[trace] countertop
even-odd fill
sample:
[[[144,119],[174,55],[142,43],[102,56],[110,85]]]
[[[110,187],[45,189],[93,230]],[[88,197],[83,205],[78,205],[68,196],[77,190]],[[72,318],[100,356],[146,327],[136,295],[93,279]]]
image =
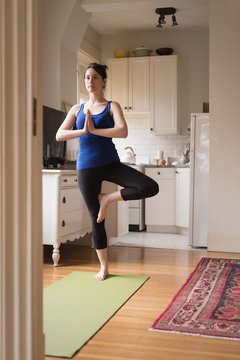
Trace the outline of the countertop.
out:
[[[142,165],[146,168],[190,168],[190,167],[189,163],[188,165],[181,164],[183,165],[180,164],[176,166],[171,165],[167,165],[163,166],[164,165],[158,165],[149,164],[145,165]]]
[[[190,164],[180,164],[176,166],[172,165],[163,165],[165,166],[161,165],[147,164],[142,163],[136,164],[132,164],[124,162],[122,162],[123,164],[131,166],[138,166],[142,169],[149,168],[190,168]]]

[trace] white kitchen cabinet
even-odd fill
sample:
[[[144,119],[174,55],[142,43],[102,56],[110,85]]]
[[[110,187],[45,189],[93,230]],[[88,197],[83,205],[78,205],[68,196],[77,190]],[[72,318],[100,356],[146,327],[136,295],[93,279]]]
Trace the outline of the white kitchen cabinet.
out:
[[[176,197],[175,168],[170,168],[150,167],[145,169],[145,173],[152,178],[158,183],[159,187],[159,192],[156,196],[149,198],[145,199],[145,214],[146,216],[145,221],[148,229],[152,226],[175,226],[176,222]]]
[[[181,227],[188,228],[189,226],[189,218],[190,196],[190,169],[188,168],[177,168],[176,171],[176,226]]]
[[[107,85],[107,95],[110,100],[119,102],[124,112],[128,114],[143,113],[149,113],[150,109],[149,92],[149,73],[150,75],[149,57],[132,57],[130,58],[116,58],[108,60],[109,74]]]
[[[174,134],[178,134],[178,125],[177,92],[177,64],[178,60],[176,55],[172,55],[168,56],[154,56],[150,57],[150,99],[151,129],[152,132],[157,135]]]
[[[42,215],[43,219],[43,244],[53,245],[53,253],[52,255],[54,266],[57,266],[60,258],[60,244],[80,238],[91,232],[91,226],[88,211],[78,187],[77,178],[77,172],[74,170],[51,170],[42,170],[42,191],[43,211]]]
[[[129,214],[128,205],[128,201],[120,201],[118,202],[114,202],[110,204],[107,210],[107,215],[105,221],[105,225],[108,237],[117,237],[122,236],[128,233],[128,224]],[[107,193],[117,191],[121,189],[121,187],[113,183],[107,181],[103,181],[102,186],[102,190],[100,190],[104,193]]]

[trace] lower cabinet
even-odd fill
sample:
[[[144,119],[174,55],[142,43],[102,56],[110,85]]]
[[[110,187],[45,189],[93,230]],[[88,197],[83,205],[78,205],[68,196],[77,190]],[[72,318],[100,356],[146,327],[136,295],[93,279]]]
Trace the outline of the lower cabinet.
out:
[[[43,219],[43,244],[53,245],[53,255],[52,255],[54,266],[57,266],[60,258],[60,244],[80,238],[91,232],[91,228],[89,214],[79,189],[77,181],[77,174],[75,170],[42,170],[42,193],[43,211],[42,215]]]
[[[188,228],[189,226],[189,219],[190,197],[190,169],[188,168],[178,168],[176,171],[176,226]]]
[[[159,193],[155,196],[151,198],[146,199],[145,205],[146,215],[145,222],[146,220],[147,229],[151,226],[175,226],[176,222],[176,214],[175,216],[176,208],[176,196],[175,173],[175,168],[146,168],[145,173],[152,178],[158,183],[159,187]]]
[[[129,206],[128,201],[122,201],[118,202],[115,202],[110,204],[107,210],[107,214],[105,222],[105,225],[108,237],[117,237],[122,236],[128,233],[129,213]],[[102,191],[103,193],[107,193],[117,191],[121,189],[121,187],[113,183],[106,181],[105,180],[102,184]]]
[[[156,181],[159,186],[159,193],[154,197],[146,199],[145,213],[146,215],[145,219],[147,228],[148,231],[177,232],[179,228],[189,228],[189,215],[190,193],[190,168],[170,168],[150,167],[145,169],[145,173]]]

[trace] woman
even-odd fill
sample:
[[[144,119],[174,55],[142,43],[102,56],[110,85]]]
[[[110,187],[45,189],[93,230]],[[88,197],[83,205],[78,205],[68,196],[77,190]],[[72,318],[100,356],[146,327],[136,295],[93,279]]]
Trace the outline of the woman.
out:
[[[107,66],[95,63],[91,63],[87,68],[85,74],[85,85],[89,95],[89,99],[86,103],[74,105],[68,113],[64,121],[58,130],[56,136],[57,141],[63,141],[76,138],[80,138],[80,147],[77,160],[78,182],[80,190],[88,208],[92,223],[92,233],[94,244],[100,264],[100,270],[96,276],[97,280],[104,280],[108,274],[107,243],[107,237],[104,223],[108,205],[112,202],[141,199],[153,196],[158,193],[158,184],[151,178],[128,166],[121,163],[115,147],[112,138],[126,138],[128,133],[127,125],[121,107],[117,102],[111,101],[107,101],[104,96],[103,91],[106,85],[107,73]],[[112,182],[124,188],[119,191],[110,193],[101,193],[101,185],[104,180]]]

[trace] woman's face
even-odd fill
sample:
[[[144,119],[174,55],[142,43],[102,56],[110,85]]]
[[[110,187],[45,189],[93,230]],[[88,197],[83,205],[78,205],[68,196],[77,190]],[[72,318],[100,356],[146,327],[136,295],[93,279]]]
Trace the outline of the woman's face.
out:
[[[85,84],[86,88],[89,93],[101,93],[104,88],[105,88],[105,79],[104,81],[100,74],[99,74],[92,68],[88,68],[85,74]]]

